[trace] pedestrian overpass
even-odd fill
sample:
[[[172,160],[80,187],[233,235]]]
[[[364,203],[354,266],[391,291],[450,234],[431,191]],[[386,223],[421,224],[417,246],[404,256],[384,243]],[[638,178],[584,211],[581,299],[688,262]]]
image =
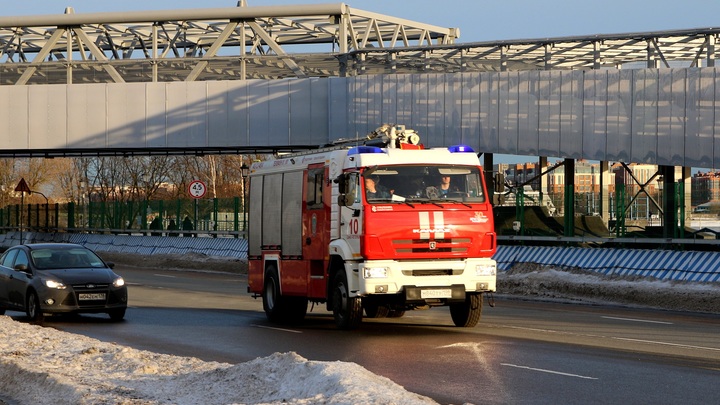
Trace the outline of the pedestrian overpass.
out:
[[[677,180],[689,182],[689,167],[712,168],[720,166],[720,127],[716,124],[720,95],[715,60],[716,28],[491,42],[458,43],[459,29],[439,27],[362,10],[342,4],[247,7],[81,14],[69,8],[63,14],[0,18],[0,141],[2,157],[112,156],[172,154],[247,153],[298,150],[325,144],[341,138],[360,139],[382,123],[403,124],[420,132],[427,146],[467,143],[485,155],[485,167],[492,169],[493,153],[563,158],[568,188],[572,186],[574,160],[591,159],[603,162],[603,179],[608,179],[607,161],[657,164],[667,190]],[[666,223],[678,223],[672,197],[663,203]],[[572,201],[566,203],[566,216],[573,217]]]

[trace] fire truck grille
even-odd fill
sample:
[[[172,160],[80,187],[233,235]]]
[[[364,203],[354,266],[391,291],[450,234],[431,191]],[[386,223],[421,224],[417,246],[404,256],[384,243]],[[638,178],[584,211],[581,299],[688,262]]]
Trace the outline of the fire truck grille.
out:
[[[471,242],[471,238],[453,238],[451,239],[401,239],[393,240],[393,248],[397,254],[418,253],[466,253],[470,247]]]
[[[428,270],[403,270],[402,273],[405,276],[413,276],[417,277],[430,276],[444,276],[461,275],[463,272],[463,270],[441,269],[432,269]]]

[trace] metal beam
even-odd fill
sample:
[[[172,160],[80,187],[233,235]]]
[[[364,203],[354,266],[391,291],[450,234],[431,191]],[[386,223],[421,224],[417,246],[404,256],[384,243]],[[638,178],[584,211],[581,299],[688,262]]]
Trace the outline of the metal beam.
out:
[[[42,50],[35,56],[35,58],[31,64],[23,73],[20,77],[15,84],[18,85],[22,85],[26,84],[30,78],[36,71],[38,67],[51,52],[55,45],[67,30],[58,28],[53,33],[46,43]]]
[[[217,38],[204,55],[202,60],[196,64],[190,74],[186,77],[185,81],[195,81],[202,71],[207,67],[209,59],[215,56],[224,43],[236,29],[239,23],[235,22],[231,22],[225,26],[225,28],[221,34]]]
[[[84,42],[86,47],[87,47],[96,60],[103,61],[108,61],[108,59],[105,55],[92,41],[81,29],[74,29],[72,30],[78,38],[78,39]],[[103,69],[108,73],[115,83],[124,83],[125,81],[121,75],[117,71],[113,65],[107,64],[103,64]],[[84,52],[81,53],[84,55]]]
[[[202,20],[250,20],[258,18],[293,16],[341,15],[345,11],[342,2],[332,4],[322,4],[274,6],[216,8],[167,10],[88,13],[27,16],[6,16],[0,17],[0,28],[36,27],[73,26],[107,24],[126,24],[167,21]]]

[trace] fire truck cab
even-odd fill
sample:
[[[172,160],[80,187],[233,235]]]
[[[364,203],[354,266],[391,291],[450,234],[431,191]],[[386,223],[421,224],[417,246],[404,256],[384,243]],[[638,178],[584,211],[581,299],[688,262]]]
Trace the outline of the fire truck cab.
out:
[[[424,150],[416,133],[401,126],[384,125],[369,136],[373,141],[382,140],[382,147],[369,144],[351,147],[330,147],[253,164],[251,168],[249,195],[249,258],[248,291],[261,298],[269,321],[286,323],[302,321],[310,302],[326,304],[339,328],[350,329],[358,327],[364,317],[400,317],[408,310],[449,305],[452,321],[456,326],[471,327],[478,323],[482,312],[482,294],[496,290],[496,263],[492,259],[496,246],[492,210],[478,158],[472,149],[462,145]]]

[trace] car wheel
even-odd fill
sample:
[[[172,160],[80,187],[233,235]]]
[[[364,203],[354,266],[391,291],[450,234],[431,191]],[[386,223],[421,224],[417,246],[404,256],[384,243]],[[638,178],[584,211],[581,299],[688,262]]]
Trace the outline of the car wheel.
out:
[[[109,315],[111,320],[117,322],[122,321],[124,318],[126,312],[126,308],[122,308],[120,309],[115,309],[108,312],[108,316]]]
[[[30,290],[27,296],[26,309],[26,313],[31,322],[38,324],[41,324],[44,320],[44,315],[40,306],[40,302],[37,294],[34,290]]]
[[[465,302],[457,304],[451,304],[450,309],[451,317],[455,325],[459,327],[475,327],[481,318],[482,310],[482,295],[478,294],[467,294]]]
[[[336,275],[333,286],[333,301],[332,306],[335,322],[338,328],[343,329],[354,329],[360,326],[362,319],[362,303],[360,297],[349,297],[349,286],[345,272],[342,270]]]

